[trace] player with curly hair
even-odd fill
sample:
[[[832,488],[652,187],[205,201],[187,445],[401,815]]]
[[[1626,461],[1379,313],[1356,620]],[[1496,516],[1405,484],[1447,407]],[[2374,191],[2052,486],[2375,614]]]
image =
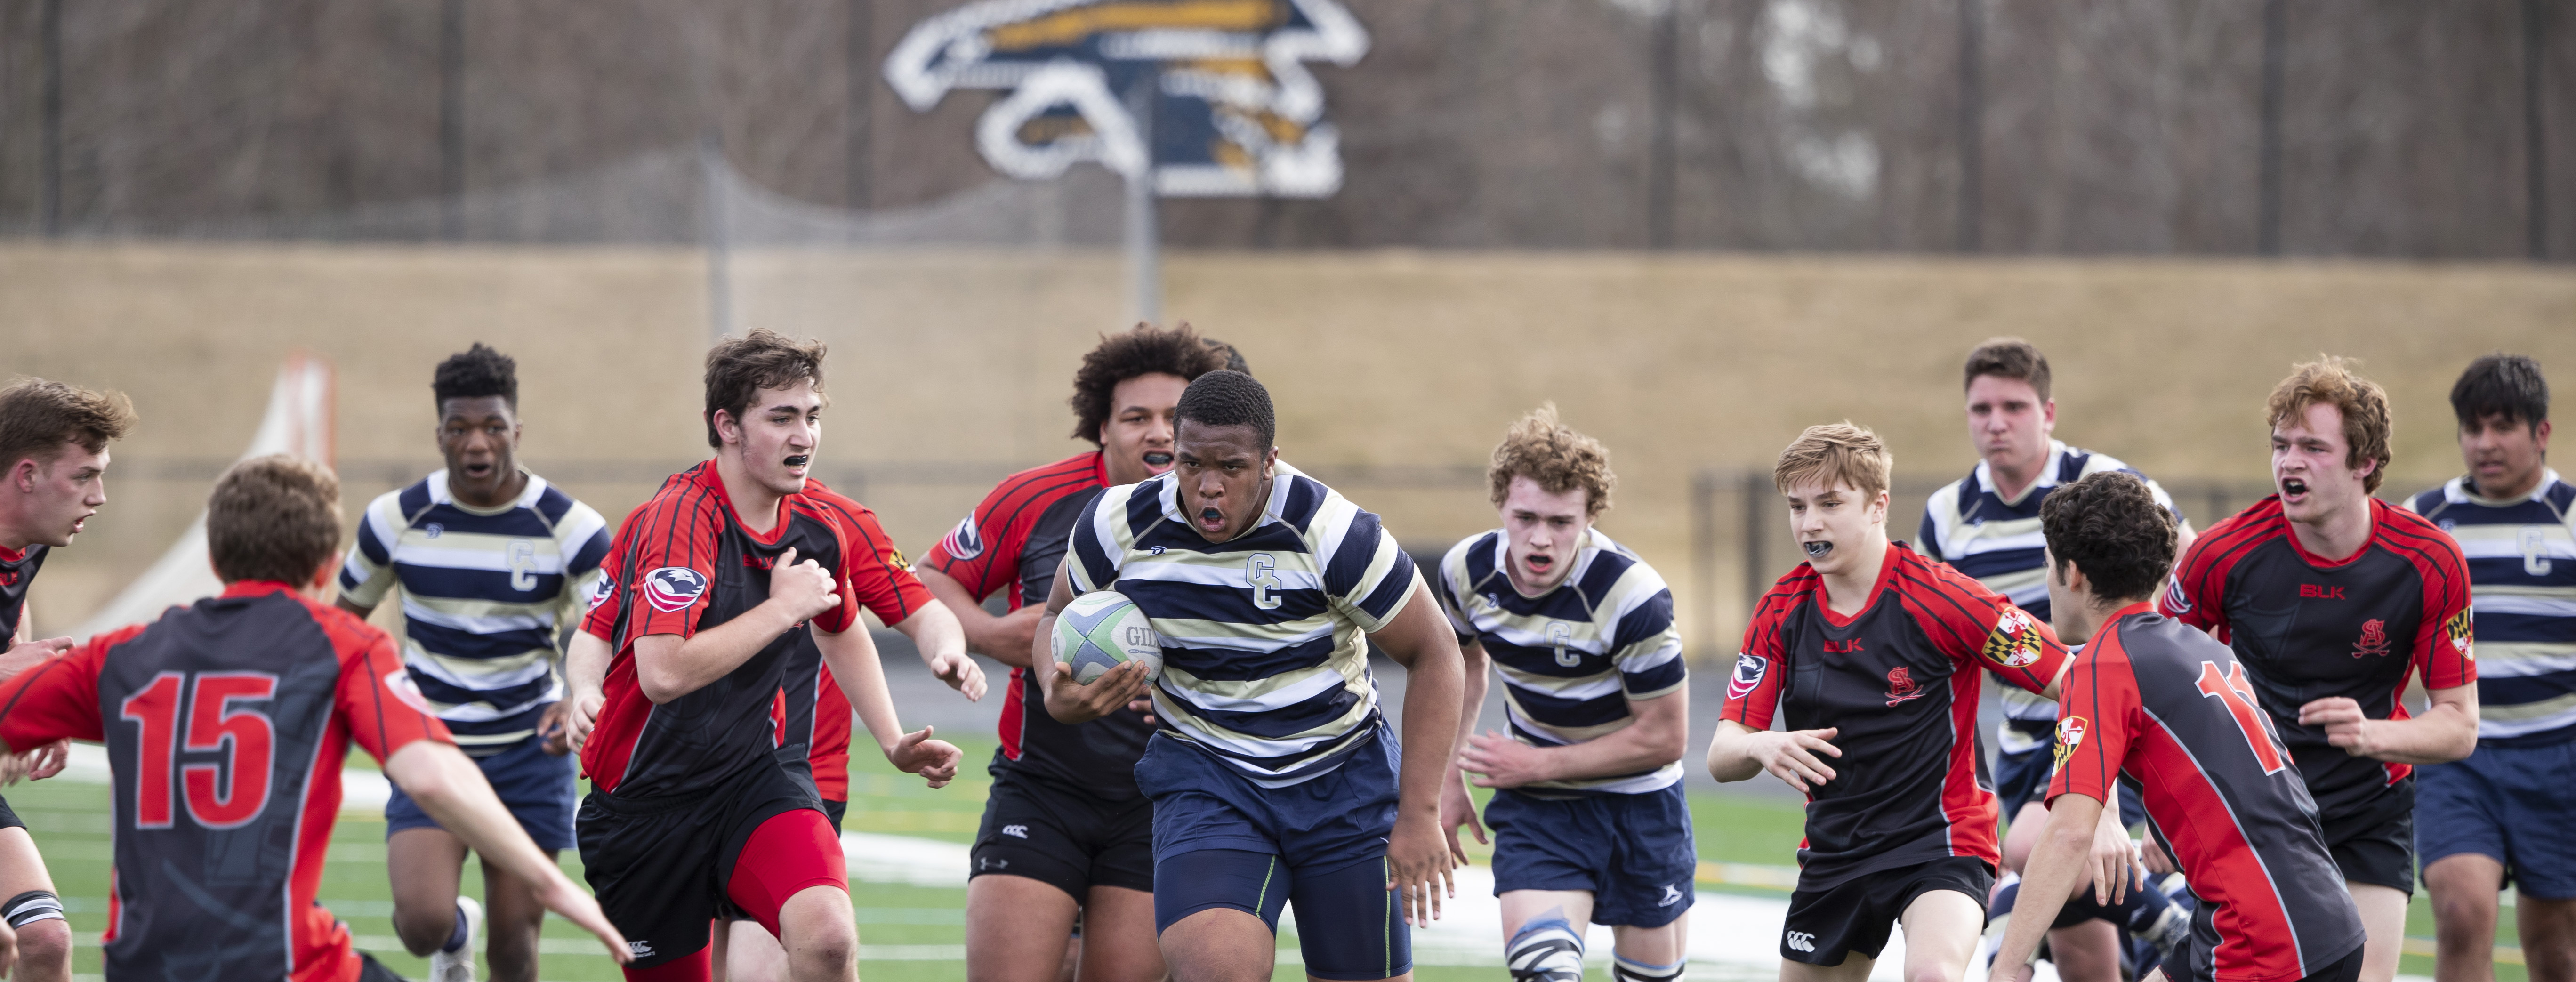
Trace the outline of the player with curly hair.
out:
[[[1486,842],[1462,777],[1496,790],[1483,816],[1493,828],[1495,890],[1502,903],[1507,967],[1521,982],[1580,982],[1586,922],[1612,925],[1617,982],[1663,982],[1680,978],[1697,861],[1680,764],[1688,739],[1688,693],[1671,592],[1658,573],[1595,526],[1616,483],[1601,443],[1562,424],[1552,403],[1516,421],[1491,455],[1489,496],[1503,527],[1462,540],[1442,558],[1433,590],[1458,637],[1467,670],[1457,756],[1442,784],[1442,825],[1454,858],[1467,859],[1456,830],[1463,824]],[[1503,680],[1509,736],[1474,733],[1490,661]]]
[[[1014,667],[1000,718],[1001,746],[989,766],[994,782],[974,849],[967,901],[967,970],[973,980],[1053,980],[1078,968],[1083,979],[1159,979],[1165,969],[1153,935],[1151,807],[1138,790],[1133,768],[1154,728],[1142,703],[1082,724],[1063,724],[1039,708],[1044,699],[1029,668],[1036,623],[1065,553],[1073,521],[1105,488],[1148,480],[1173,466],[1173,415],[1188,382],[1241,356],[1183,324],[1167,329],[1147,324],[1103,338],[1078,367],[1070,404],[1077,421],[1072,435],[1098,448],[1006,478],[923,558],[918,575],[961,618],[972,649]],[[1010,612],[988,615],[980,603],[997,592]]]
[[[2397,972],[2408,902],[2415,886],[2415,766],[2460,760],[2476,749],[2480,716],[2472,644],[2469,571],[2459,544],[2429,519],[2373,498],[2390,462],[2391,419],[2386,393],[2343,359],[2330,356],[2295,366],[2267,400],[2275,493],[2213,526],[2184,553],[2160,605],[2162,613],[2229,643],[2289,751],[2321,817],[2324,840],[2369,933],[2360,977],[2367,982],[2388,982]],[[2398,696],[2412,675],[2419,676],[2431,702],[2427,712],[2413,718]]]

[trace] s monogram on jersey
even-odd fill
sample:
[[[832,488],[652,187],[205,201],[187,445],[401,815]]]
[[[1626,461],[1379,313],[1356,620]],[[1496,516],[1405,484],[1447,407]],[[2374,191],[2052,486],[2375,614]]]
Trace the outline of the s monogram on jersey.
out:
[[[1501,676],[1512,737],[1535,747],[1559,746],[1599,738],[1632,723],[1628,702],[1668,695],[1687,682],[1670,591],[1658,574],[1624,547],[1594,528],[1563,582],[1540,597],[1524,597],[1508,582],[1506,537],[1498,530],[1463,540],[1443,557],[1434,591],[1461,640],[1479,642]],[[1639,793],[1667,788],[1682,779],[1679,760],[1641,773],[1541,782],[1519,788],[1542,797],[1572,793]]]
[[[1372,736],[1380,716],[1362,634],[1382,628],[1409,599],[1416,577],[1412,562],[1372,514],[1283,462],[1275,464],[1270,496],[1256,525],[1231,541],[1211,544],[1194,529],[1177,504],[1178,480],[1170,474],[1104,491],[1073,526],[1067,574],[1077,594],[1115,588],[1149,616],[1163,641],[1164,667],[1154,689],[1155,712],[1168,732],[1212,753],[1255,783],[1273,788],[1297,784],[1331,771]]]

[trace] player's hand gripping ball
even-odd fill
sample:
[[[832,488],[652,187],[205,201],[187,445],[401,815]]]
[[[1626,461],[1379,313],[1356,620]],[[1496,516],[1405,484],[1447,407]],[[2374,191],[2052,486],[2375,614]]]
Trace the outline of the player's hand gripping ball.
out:
[[[1114,591],[1099,591],[1080,596],[1067,605],[1057,617],[1051,637],[1051,650],[1055,661],[1070,666],[1076,683],[1088,686],[1117,665],[1131,661],[1144,662],[1149,680],[1158,676],[1162,663],[1159,636],[1146,616],[1131,600]]]

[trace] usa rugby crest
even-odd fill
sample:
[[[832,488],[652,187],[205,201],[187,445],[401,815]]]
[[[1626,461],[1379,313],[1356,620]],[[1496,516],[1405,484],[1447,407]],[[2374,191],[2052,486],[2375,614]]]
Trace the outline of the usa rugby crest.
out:
[[[1051,179],[1076,162],[1094,161],[1131,178],[1150,168],[1159,195],[1326,197],[1338,190],[1342,177],[1337,130],[1324,119],[1324,92],[1306,63],[1354,64],[1370,46],[1366,32],[1339,0],[982,0],[921,21],[893,48],[883,75],[910,108],[927,112],[953,90],[978,89],[1004,93],[985,110],[976,129],[977,148],[991,166],[1014,179]],[[1132,84],[1154,83],[1152,125],[1141,129],[1125,98]]]
[[[1746,653],[1740,653],[1729,681],[1728,698],[1732,700],[1745,698],[1759,687],[1768,667],[1768,660]]]
[[[645,577],[643,593],[647,601],[657,610],[668,613],[683,611],[691,607],[704,592],[707,586],[707,579],[696,570],[685,567],[662,567],[654,570]]]

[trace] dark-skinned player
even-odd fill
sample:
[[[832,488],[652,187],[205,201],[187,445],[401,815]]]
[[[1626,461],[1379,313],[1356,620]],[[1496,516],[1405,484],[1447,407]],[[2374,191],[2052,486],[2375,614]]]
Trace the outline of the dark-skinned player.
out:
[[[1173,471],[1105,492],[1081,515],[1032,644],[1046,711],[1068,725],[1099,719],[1151,690],[1159,728],[1135,767],[1138,787],[1154,803],[1155,919],[1164,960],[1176,982],[1247,982],[1273,974],[1276,917],[1294,902],[1308,977],[1362,980],[1410,978],[1410,925],[1434,918],[1453,863],[1438,826],[1440,783],[1455,735],[1463,670],[1454,635],[1412,562],[1372,514],[1278,460],[1275,412],[1266,388],[1246,374],[1217,370],[1192,381],[1177,405]],[[1163,670],[1150,684],[1144,663],[1125,663],[1084,686],[1045,654],[1054,619],[1077,595],[1116,589],[1152,619],[1162,640]],[[1401,742],[1381,711],[1367,661],[1372,647],[1408,669]]]

